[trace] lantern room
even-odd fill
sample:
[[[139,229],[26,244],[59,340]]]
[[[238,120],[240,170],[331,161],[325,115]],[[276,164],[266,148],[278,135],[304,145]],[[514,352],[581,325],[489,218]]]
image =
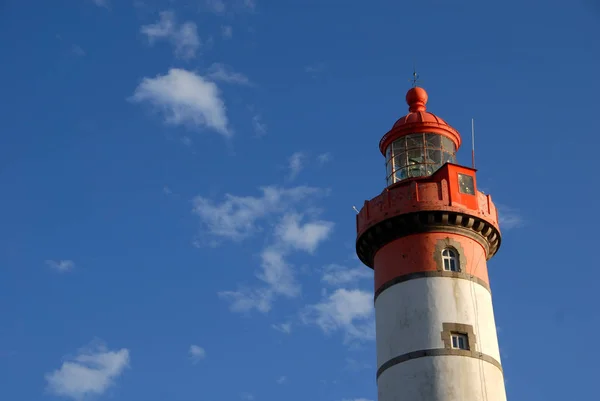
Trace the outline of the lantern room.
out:
[[[461,143],[460,134],[443,120],[432,113],[425,111],[428,98],[427,92],[423,88],[413,87],[407,92],[406,99],[409,109],[409,113],[397,121],[389,132],[384,135],[380,142],[380,150],[385,157],[386,163],[386,175],[387,187],[411,178],[430,176],[446,163],[456,163],[456,153]]]

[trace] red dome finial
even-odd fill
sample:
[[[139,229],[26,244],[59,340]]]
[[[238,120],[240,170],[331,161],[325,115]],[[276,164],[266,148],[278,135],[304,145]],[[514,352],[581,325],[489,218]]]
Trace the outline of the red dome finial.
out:
[[[423,88],[417,87],[413,87],[407,92],[406,97],[406,101],[409,106],[409,112],[420,112],[426,110],[426,105],[428,98],[427,92]]]

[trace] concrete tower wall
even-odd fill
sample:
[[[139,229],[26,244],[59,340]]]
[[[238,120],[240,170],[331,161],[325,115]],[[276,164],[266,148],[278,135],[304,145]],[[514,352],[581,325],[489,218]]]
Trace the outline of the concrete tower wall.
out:
[[[377,353],[379,401],[506,401],[491,295],[488,284],[485,251],[477,241],[461,235],[445,233],[420,233],[394,240],[381,248],[375,256]],[[458,273],[443,270],[442,251],[449,248],[458,254]],[[469,350],[452,348],[450,337],[452,332],[468,335]]]
[[[502,372],[494,366],[473,358],[460,358],[449,356],[442,356],[433,358],[419,358],[392,367],[382,374],[378,380],[378,401],[496,401],[506,401],[506,397]]]

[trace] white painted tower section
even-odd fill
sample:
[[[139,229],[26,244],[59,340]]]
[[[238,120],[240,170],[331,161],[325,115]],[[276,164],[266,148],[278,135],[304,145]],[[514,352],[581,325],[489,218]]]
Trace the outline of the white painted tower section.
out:
[[[427,277],[408,280],[391,286],[380,293],[375,302],[376,314],[377,360],[378,369],[391,359],[415,352],[429,350],[444,350],[446,345],[442,337],[444,323],[460,323],[472,326],[475,337],[470,350],[485,355],[488,359],[457,355],[423,356],[405,360],[384,370],[378,378],[378,401],[506,401],[506,397],[494,316],[491,294],[487,288],[471,280],[446,277]],[[495,360],[497,364],[489,362],[489,356]]]

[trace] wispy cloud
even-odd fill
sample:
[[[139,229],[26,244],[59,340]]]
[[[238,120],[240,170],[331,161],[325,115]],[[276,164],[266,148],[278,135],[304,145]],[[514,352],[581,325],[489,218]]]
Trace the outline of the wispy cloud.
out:
[[[497,204],[496,206],[498,210],[500,228],[503,229],[508,230],[521,227],[526,223],[519,211],[515,209],[505,205],[501,205]]]
[[[304,323],[317,325],[325,333],[330,333],[341,330],[344,334],[344,339],[346,343],[357,341],[373,340],[375,335],[373,300],[373,293],[356,289],[350,290],[341,288],[334,291],[331,295],[327,296],[319,303],[306,307],[301,314],[301,318]]]
[[[191,361],[195,364],[206,357],[206,354],[205,349],[197,345],[191,345],[189,349],[189,354]]]
[[[211,11],[217,14],[221,14],[225,12],[226,10],[226,5],[224,1],[222,0],[205,0],[206,7]]]
[[[279,224],[275,227],[275,235],[279,242],[292,249],[305,251],[311,254],[315,251],[319,244],[329,237],[334,227],[334,223],[328,221],[320,220],[303,223],[303,215],[296,213],[286,213],[281,219]]]
[[[96,6],[106,8],[108,9],[110,5],[109,2],[109,0],[92,0],[92,1]]]
[[[257,115],[254,115],[252,119],[252,123],[254,130],[255,134],[260,137],[265,135],[267,132],[267,125],[262,121],[262,117],[260,115],[256,114]]]
[[[193,201],[193,213],[199,217],[204,231],[213,237],[238,241],[262,230],[258,222],[267,216],[281,213],[310,197],[326,195],[326,191],[319,188],[304,186],[300,186],[289,188],[283,188],[274,186],[260,187],[260,196],[239,196],[226,193],[222,202],[216,202],[198,195]]]
[[[182,24],[178,25],[176,20],[175,13],[171,11],[164,11],[159,14],[159,21],[154,24],[145,25],[141,27],[141,33],[146,35],[151,45],[156,41],[162,39],[170,41],[174,47],[176,57],[187,60],[195,57],[198,50],[201,44],[197,31],[197,27],[195,23],[189,21]]]
[[[139,103],[145,102],[153,105],[163,111],[167,123],[177,125],[187,125],[199,128],[206,127],[214,130],[227,137],[232,135],[229,125],[224,102],[221,98],[220,91],[216,84],[199,75],[187,70],[173,68],[165,75],[159,75],[154,78],[144,78],[138,86],[130,100]]]
[[[256,274],[258,278],[268,285],[268,291],[274,294],[282,295],[291,298],[298,296],[300,292],[300,285],[295,279],[292,267],[285,259],[286,254],[285,250],[273,246],[267,248],[262,251],[260,256],[261,260],[261,270]]]
[[[317,161],[321,166],[328,162],[332,159],[332,157],[331,153],[327,152],[328,153],[323,153],[318,155],[317,157]]]
[[[326,67],[324,62],[319,62],[307,66],[304,68],[305,72],[313,76],[314,77],[318,74],[325,70]]]
[[[287,377],[285,376],[281,376],[276,380],[277,384],[282,384],[286,382],[287,382]]]
[[[80,350],[76,356],[65,360],[60,368],[50,373],[46,374],[47,390],[54,395],[68,397],[78,401],[88,396],[101,395],[113,384],[129,364],[129,349],[108,350],[104,344],[98,342]]]
[[[305,155],[301,152],[296,152],[290,156],[288,160],[288,165],[289,173],[288,178],[290,181],[295,179],[302,170],[304,166]]]
[[[210,12],[211,12],[220,16],[229,14],[232,12],[251,12],[255,10],[256,6],[256,1],[252,0],[204,0],[205,9]]]
[[[252,394],[247,392],[244,392],[240,394],[240,398],[247,401],[252,401],[256,398]]]
[[[86,55],[85,51],[78,45],[74,44],[73,44],[71,48],[72,52],[76,55],[81,57]]]
[[[365,369],[369,369],[371,368],[370,364],[364,362],[360,362],[355,359],[351,358],[346,358],[345,363],[346,361],[345,368],[346,369],[350,371],[357,372]]]
[[[233,30],[232,26],[228,25],[225,25],[221,27],[221,34],[223,38],[228,39],[232,38],[233,34]]]
[[[294,267],[285,259],[293,251],[303,251],[311,253],[324,241],[329,237],[333,228],[333,223],[326,221],[314,221],[302,223],[303,216],[295,213],[289,213],[282,216],[273,234],[273,241],[260,253],[261,267],[255,276],[267,286],[253,289],[242,288],[237,291],[225,291],[218,293],[221,297],[230,301],[232,311],[245,312],[255,309],[263,313],[270,311],[274,299],[279,296],[290,298],[297,297],[301,291],[301,287],[295,277]]]
[[[272,231],[263,234],[268,240],[266,245],[260,253],[260,269],[255,273],[262,285],[252,287],[242,286],[236,291],[221,291],[218,296],[230,302],[231,310],[237,312],[248,312],[254,309],[264,313],[269,311],[275,298],[282,296],[289,298],[297,297],[300,293],[301,288],[295,277],[294,269],[287,259],[290,253],[299,251],[313,253],[319,245],[329,237],[333,229],[333,223],[328,221],[309,219],[301,213],[294,211],[294,207],[307,198],[325,194],[324,190],[303,186],[293,188],[263,187],[261,196],[235,196],[227,193],[223,202],[218,203],[200,196],[195,198],[193,212],[200,218],[204,234],[209,236],[210,242],[214,244],[218,239],[226,239],[240,241],[267,228],[260,223],[276,218]]]
[[[209,78],[214,81],[220,81],[228,83],[244,85],[251,85],[250,80],[244,75],[240,73],[234,71],[228,66],[221,63],[213,63],[208,69],[206,75]]]
[[[62,273],[70,271],[74,269],[75,267],[75,263],[71,260],[60,260],[56,261],[52,260],[46,260],[45,262],[48,266],[57,271]]]
[[[262,313],[268,313],[271,309],[275,294],[268,288],[255,288],[241,287],[235,291],[220,291],[218,294],[220,298],[230,303],[231,312],[246,313],[252,310],[256,310]]]
[[[243,0],[243,6],[247,9],[252,11],[255,10],[256,6],[256,1],[254,0]]]
[[[347,268],[347,267],[335,264],[331,264],[323,267],[323,272],[322,281],[330,285],[335,285],[337,286],[351,283],[361,279],[373,279],[373,271],[365,267]]]
[[[271,327],[276,330],[283,333],[288,334],[290,334],[292,330],[292,324],[290,323],[282,323],[278,324],[272,324]]]

